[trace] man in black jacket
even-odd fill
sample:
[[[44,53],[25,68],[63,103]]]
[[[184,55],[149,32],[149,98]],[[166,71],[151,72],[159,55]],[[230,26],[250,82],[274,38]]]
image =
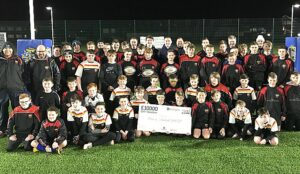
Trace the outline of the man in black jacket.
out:
[[[10,100],[12,104],[12,109],[13,109],[19,105],[18,100],[19,94],[27,91],[26,88],[25,82],[28,81],[24,69],[24,64],[23,60],[15,55],[14,56],[14,51],[12,43],[6,42],[3,47],[1,51],[0,62],[0,103],[0,136],[2,136],[5,131],[7,127],[8,113],[8,100]]]
[[[30,87],[28,87],[32,95],[33,100],[35,101],[36,95],[38,93],[43,91],[42,82],[43,79],[47,77],[51,77],[53,79],[54,87],[53,85],[53,90],[57,92],[60,90],[60,81],[61,75],[58,67],[54,59],[48,57],[46,53],[46,47],[43,45],[38,45],[36,49],[36,58],[31,60],[26,66],[26,71],[28,71],[30,78]]]

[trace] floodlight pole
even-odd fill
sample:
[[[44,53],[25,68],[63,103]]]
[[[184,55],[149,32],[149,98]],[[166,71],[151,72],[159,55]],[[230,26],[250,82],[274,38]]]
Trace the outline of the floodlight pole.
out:
[[[300,4],[294,4],[293,6],[292,4],[291,15],[291,37],[293,37],[293,22],[294,12],[294,8],[299,8],[300,6]]]
[[[29,0],[29,6],[30,20],[30,26],[31,40],[34,40],[35,38],[35,31],[34,16],[34,11],[33,0]]]
[[[52,45],[54,45],[54,31],[53,18],[53,8],[51,7],[46,7],[47,10],[50,10],[51,16],[51,26],[52,40]]]

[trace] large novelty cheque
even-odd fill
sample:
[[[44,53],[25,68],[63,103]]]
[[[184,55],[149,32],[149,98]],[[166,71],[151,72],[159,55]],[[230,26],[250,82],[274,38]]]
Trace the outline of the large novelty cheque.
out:
[[[160,105],[144,105],[144,104],[139,106],[139,110],[138,125],[137,129],[139,130],[146,131],[166,133],[170,133],[190,135],[191,133],[191,126],[192,122],[191,113],[191,108],[185,107],[168,106]]]

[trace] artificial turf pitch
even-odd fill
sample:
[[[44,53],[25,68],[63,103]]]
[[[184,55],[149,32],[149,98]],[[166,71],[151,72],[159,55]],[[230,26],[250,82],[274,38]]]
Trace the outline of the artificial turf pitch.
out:
[[[85,150],[72,146],[66,147],[61,155],[56,154],[25,152],[21,149],[11,153],[6,152],[7,138],[0,138],[0,173],[98,173],[194,173],[261,173],[300,173],[300,132],[281,132],[279,135],[279,144],[277,147],[255,145],[252,140],[241,141],[232,139],[220,140],[196,140],[189,137],[182,138],[162,135],[138,138],[135,142],[116,144],[112,146],[100,146]]]

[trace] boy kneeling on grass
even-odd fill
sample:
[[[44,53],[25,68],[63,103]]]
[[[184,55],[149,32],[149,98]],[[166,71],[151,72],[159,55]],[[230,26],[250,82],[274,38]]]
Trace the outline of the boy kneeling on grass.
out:
[[[96,104],[95,112],[90,115],[88,126],[88,133],[83,136],[83,141],[87,144],[84,144],[83,149],[88,149],[92,147],[93,146],[97,146],[102,145],[108,143],[113,146],[116,135],[116,134],[110,131],[110,127],[112,123],[112,121],[110,115],[105,112],[105,104],[104,102],[100,102]]]
[[[64,121],[60,118],[58,118],[58,115],[59,111],[56,107],[52,106],[47,109],[47,117],[48,118],[43,121],[42,121],[40,130],[37,136],[34,141],[31,142],[31,146],[33,147],[33,152],[44,151],[50,153],[56,152],[59,154],[61,153],[63,146],[64,148],[67,144],[67,130]]]
[[[244,101],[240,100],[239,99],[236,103],[236,106],[230,112],[229,119],[229,123],[232,130],[234,134],[232,137],[233,138],[240,138],[241,142],[246,136],[248,131],[248,134],[252,134],[251,133],[249,129],[252,123],[251,116],[249,109],[246,108],[246,104]]]
[[[258,110],[259,116],[256,118],[255,123],[255,129],[256,131],[254,135],[254,141],[256,144],[260,144],[263,145],[267,143],[268,143],[273,146],[278,145],[279,141],[276,133],[278,130],[278,128],[276,120],[272,117],[270,115],[267,109],[266,108],[262,108]]]
[[[29,145],[38,133],[40,124],[40,122],[39,107],[36,106],[32,104],[31,100],[31,96],[25,93],[23,93],[19,95],[19,102],[20,106],[18,106],[13,110],[9,119],[8,126],[8,135],[9,139],[7,147],[7,151],[10,152],[16,150],[22,142],[24,145],[24,150],[28,150],[29,152],[33,148]]]
[[[119,104],[120,106],[116,108],[113,115],[113,119],[115,124],[116,130],[116,141],[118,144],[121,140],[125,141],[128,140],[129,142],[133,142],[135,138],[134,131],[132,127],[133,117],[134,119],[134,113],[133,108],[129,106],[128,99],[127,97],[121,97],[119,100]]]
[[[198,89],[197,90],[197,102],[195,103],[194,104],[192,108],[192,119],[193,133],[193,137],[197,139],[202,135],[203,138],[205,139],[209,139],[212,131],[212,127],[214,119],[214,110],[213,106],[211,102],[206,102],[206,97],[207,95],[205,91],[201,88],[200,88]]]

